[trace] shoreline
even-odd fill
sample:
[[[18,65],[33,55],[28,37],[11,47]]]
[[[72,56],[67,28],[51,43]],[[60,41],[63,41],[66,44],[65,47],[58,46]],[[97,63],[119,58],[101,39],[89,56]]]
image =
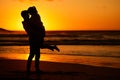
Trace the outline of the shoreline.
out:
[[[45,41],[45,44],[50,44],[50,45],[54,44],[59,45],[120,45],[120,40],[62,40],[60,41]],[[0,40],[0,46],[18,46],[16,45],[21,46],[25,46],[29,45],[29,44],[28,40]]]
[[[45,61],[40,61],[40,69],[45,72],[44,73],[39,75],[37,75],[34,71],[34,60],[32,63],[32,74],[28,76],[26,76],[26,60],[18,60],[2,59],[1,57],[0,62],[1,62],[0,67],[0,80],[6,80],[10,79],[15,80],[25,80],[29,78],[29,80],[119,80],[120,78],[120,69],[114,68],[103,67],[99,67],[87,65],[80,64],[66,63],[53,62]]]

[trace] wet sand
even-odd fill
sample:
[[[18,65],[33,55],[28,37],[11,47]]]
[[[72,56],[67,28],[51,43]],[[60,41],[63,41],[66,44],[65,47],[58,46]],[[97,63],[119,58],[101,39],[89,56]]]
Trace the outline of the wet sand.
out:
[[[32,71],[30,75],[27,75],[26,72],[26,60],[14,60],[4,59],[0,59],[0,80],[120,80],[120,68],[114,69],[116,68],[100,67],[92,66],[80,64],[63,63],[53,62],[41,61],[40,64],[40,69],[44,72],[41,74],[36,74],[34,70],[34,60],[32,63]]]

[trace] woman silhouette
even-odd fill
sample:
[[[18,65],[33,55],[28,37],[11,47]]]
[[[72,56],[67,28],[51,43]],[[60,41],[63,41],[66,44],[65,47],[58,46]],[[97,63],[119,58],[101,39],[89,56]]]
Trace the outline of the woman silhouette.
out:
[[[21,12],[21,16],[23,17],[24,21],[22,22],[23,26],[29,37],[30,50],[30,54],[28,58],[27,65],[27,73],[30,73],[30,69],[32,60],[35,55],[35,68],[37,73],[41,72],[39,68],[39,64],[40,52],[40,48],[46,48],[51,50],[54,51],[54,49],[58,51],[59,51],[59,48],[55,45],[51,46],[53,45],[45,45],[44,42],[45,33],[45,29],[42,22],[41,21],[39,14],[38,14],[36,9],[34,6],[29,8],[27,9],[29,10],[25,10]],[[30,13],[31,17],[29,19],[29,15]]]

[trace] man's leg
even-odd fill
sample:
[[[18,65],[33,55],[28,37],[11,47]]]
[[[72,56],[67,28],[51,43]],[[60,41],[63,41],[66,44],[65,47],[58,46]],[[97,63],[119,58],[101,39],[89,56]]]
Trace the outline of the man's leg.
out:
[[[30,52],[27,62],[27,72],[29,73],[30,72],[31,64],[32,60],[34,56],[34,50],[31,46],[30,48]]]
[[[36,53],[35,60],[35,66],[36,72],[39,72],[40,71],[39,66],[40,53],[40,49],[41,48],[37,47],[35,53],[36,51],[35,55]]]

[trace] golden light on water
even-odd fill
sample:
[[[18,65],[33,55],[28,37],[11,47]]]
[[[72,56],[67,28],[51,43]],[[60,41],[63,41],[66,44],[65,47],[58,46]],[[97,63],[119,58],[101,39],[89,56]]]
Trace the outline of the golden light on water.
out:
[[[13,59],[18,60],[27,60],[28,56],[28,54],[19,54],[15,53],[17,54],[13,53],[15,54],[7,53],[9,54],[1,54],[1,58]]]
[[[48,50],[41,50],[42,54],[41,55],[40,61],[46,61],[55,62],[66,63],[83,64],[97,66],[103,66],[119,68],[120,67],[119,60],[120,62],[120,58],[115,58],[120,55],[115,53],[118,52],[116,53],[120,52],[119,50],[120,46],[93,46],[83,45],[85,46],[81,45],[82,46],[75,45],[77,46],[71,45],[73,46],[67,45],[62,45],[58,47],[62,50],[59,52],[57,52],[53,51],[55,52]],[[1,50],[0,59],[9,60],[9,59],[16,60],[27,60],[29,55],[29,47],[27,46],[1,46]],[[101,56],[101,55],[105,54],[100,51],[104,51],[108,53],[108,57]],[[110,55],[113,56],[117,56],[115,57],[109,57]],[[77,56],[78,55],[80,56]],[[92,56],[89,56],[90,55]],[[94,56],[95,55],[97,56]]]
[[[1,58],[5,59],[3,58],[7,59],[18,60],[27,60],[29,55],[30,54],[21,54],[15,53],[13,54],[10,53],[6,54],[1,54],[0,57]],[[52,60],[49,55],[42,54],[40,58],[40,60],[44,61],[48,60],[46,61],[51,60]],[[35,57],[32,59],[35,60]]]
[[[119,68],[120,66],[120,64],[118,64],[119,62],[119,57],[117,61],[116,58],[112,58],[106,57],[107,58],[101,57],[96,57],[82,56],[75,56],[61,55],[52,55],[48,54],[50,55],[46,54],[42,54],[40,60],[41,61],[45,61],[56,62],[65,63],[84,64],[96,66],[103,66]],[[29,55],[30,54],[10,54],[4,55],[5,54],[1,55],[1,58],[5,58],[15,60],[27,60],[27,59]],[[34,57],[33,60],[34,62]]]

